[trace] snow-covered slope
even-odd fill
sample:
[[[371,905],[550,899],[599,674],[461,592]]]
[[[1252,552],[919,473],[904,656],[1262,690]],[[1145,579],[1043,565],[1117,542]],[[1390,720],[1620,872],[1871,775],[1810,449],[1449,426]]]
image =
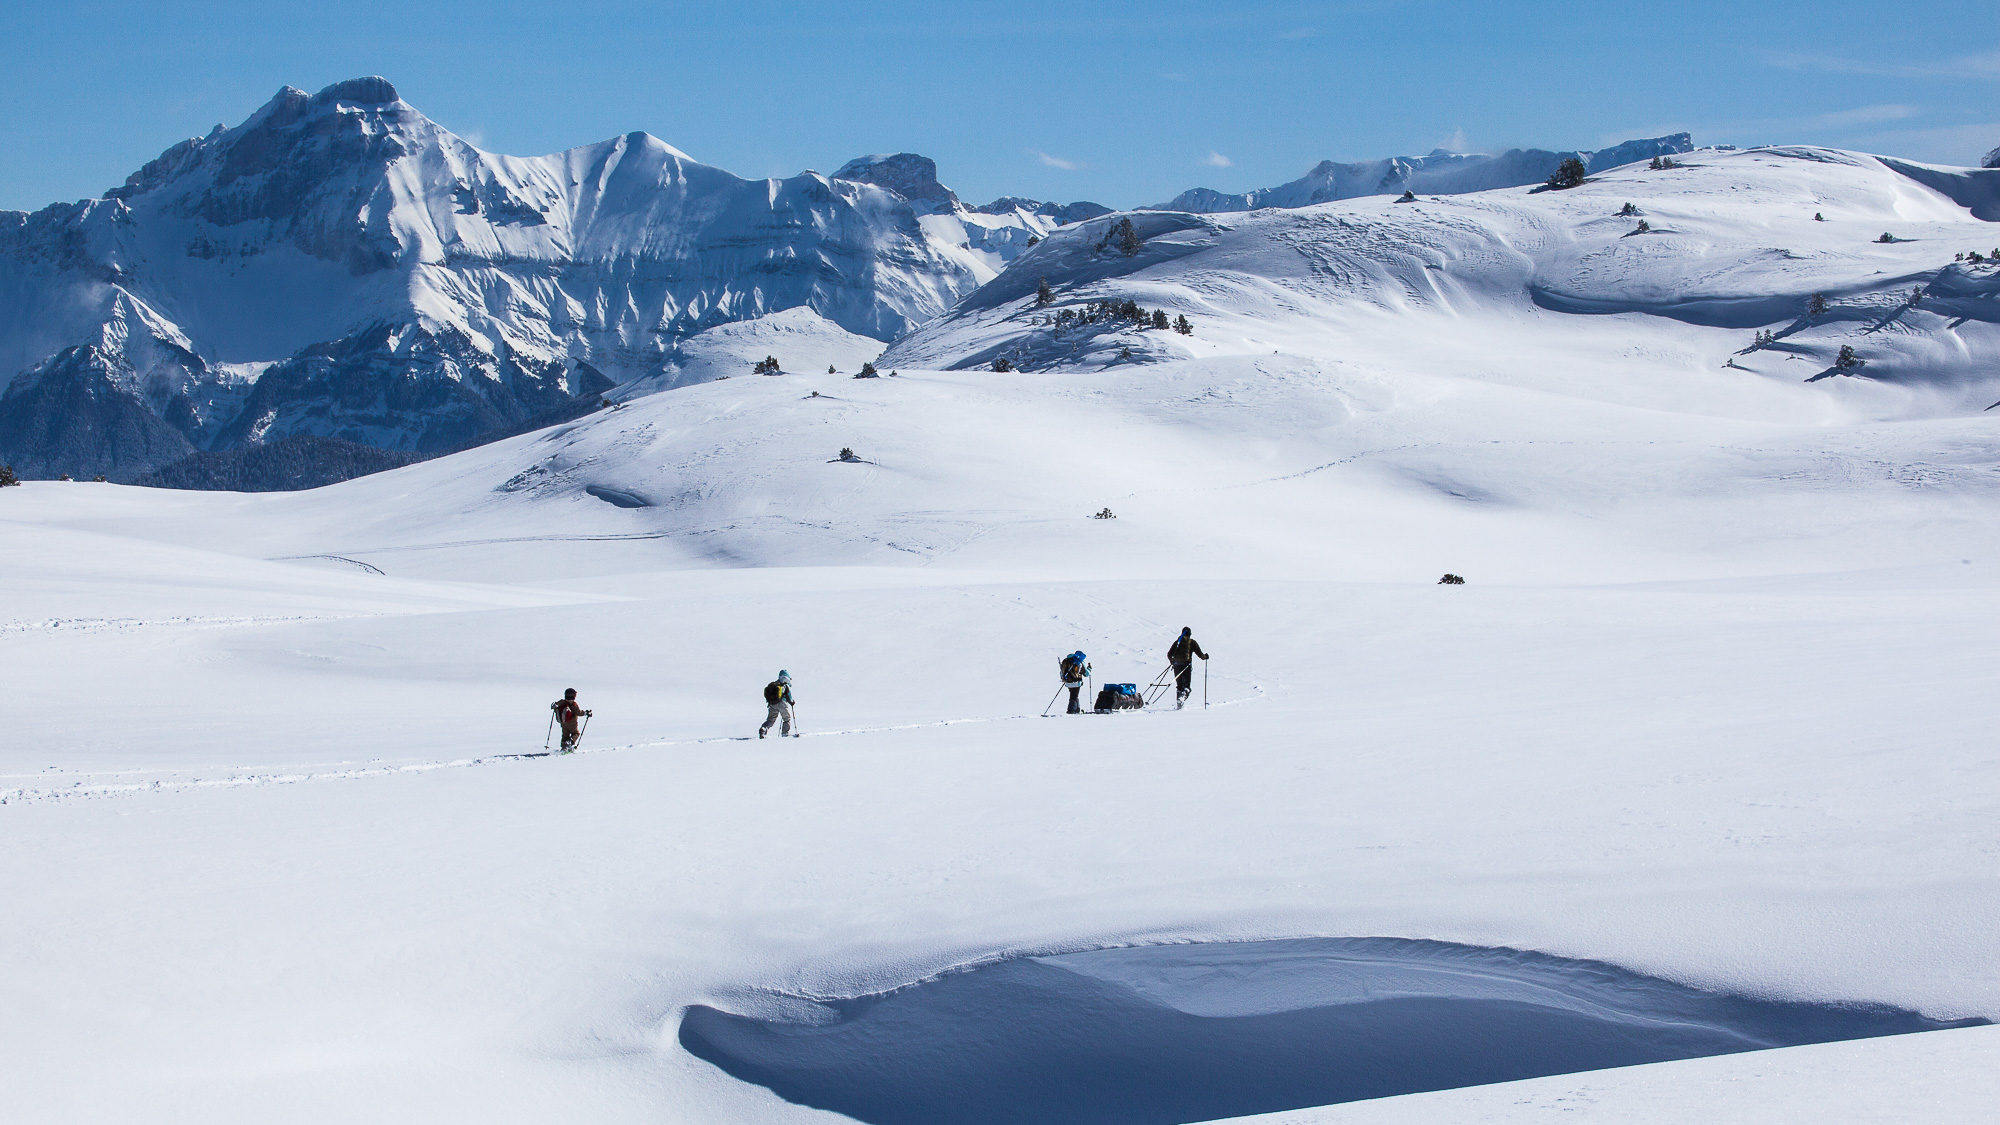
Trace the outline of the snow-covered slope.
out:
[[[1276,187],[1232,195],[1205,188],[1192,189],[1150,209],[1204,213],[1249,211],[1269,207],[1298,207],[1370,195],[1399,195],[1407,190],[1422,194],[1456,194],[1543,183],[1566,159],[1581,159],[1593,173],[1660,156],[1690,152],[1693,146],[1690,134],[1680,133],[1656,138],[1629,140],[1606,149],[1556,152],[1536,149],[1512,149],[1496,154],[1450,152],[1440,149],[1422,157],[1400,157],[1353,163],[1321,162],[1301,178]]]
[[[699,383],[458,455],[305,493],[245,497],[36,482],[0,491],[0,561],[9,576],[0,675],[26,706],[0,750],[0,962],[10,966],[0,1024],[15,1113],[36,1120],[318,1120],[367,1117],[716,1123],[828,1120],[688,1054],[677,1034],[691,1005],[744,1014],[883,991],[991,957],[1184,940],[1394,936],[1543,951],[1772,999],[1895,1003],[1939,1019],[1998,1015],[1993,661],[2000,628],[2000,455],[1990,415],[1883,421],[1885,402],[1829,384],[1754,378],[1676,357],[1678,321],[1585,318],[1587,345],[1529,325],[1498,372],[1312,335],[1309,306],[1296,337],[1322,347],[1043,375],[913,371],[873,381],[815,372]],[[1773,1105],[1983,1105],[2000,1043],[1979,1029],[1554,1078],[1315,1111],[1306,1120],[1486,1119],[1557,1104],[1578,1120],[1750,1120]],[[1086,649],[1101,680],[1149,680],[1184,623],[1207,648],[1211,711],[1042,720],[1059,653]],[[581,756],[537,760],[552,698],[572,685],[595,712]],[[803,740],[755,742],[761,687],[782,666],[798,679]]]
[[[850,333],[807,308],[800,307],[708,329],[677,343],[660,375],[639,378],[618,388],[610,397],[620,402],[672,388],[736,376],[750,375],[761,360],[777,359],[781,373],[823,372],[831,368],[851,375],[883,352],[884,344],[872,338]]]
[[[466,452],[304,493],[252,496],[41,482],[0,490],[0,680],[23,701],[0,748],[1,1049],[23,1120],[354,1121],[826,1122],[682,1046],[693,1011],[792,1021],[979,963],[1179,942],[1394,938],[1475,946],[1474,960],[1582,959],[1762,1001],[1895,1005],[1936,1021],[2000,1016],[2000,769],[1991,734],[2000,720],[2000,445],[1991,411],[1993,269],[1951,257],[1987,245],[1989,174],[1790,149],[1693,156],[1683,170],[1616,170],[1574,191],[1345,202],[1240,216],[1138,213],[1130,256],[1111,216],[1052,234],[951,316],[890,349],[879,380],[854,380],[832,349],[869,347],[801,310],[683,340],[681,386]],[[2000,1033],[1969,1028],[1567,1075],[1297,1111],[1273,1122],[1977,1117],[1994,1100]],[[1293,1015],[1297,989],[1192,945],[1169,981],[1137,954],[1095,954],[1095,988],[1128,987],[1176,1012]],[[1211,654],[1198,688],[1212,709],[1045,719],[1059,653],[1087,650],[1101,682],[1151,680],[1183,624]],[[1094,324],[1062,336],[1034,318],[1111,297],[1188,314],[1192,336]],[[1008,1035],[1054,1048],[1077,1028],[1074,985],[1030,997]],[[797,679],[803,739],[756,741],[761,686],[782,667]],[[539,758],[553,697],[574,685],[594,714],[575,758]],[[1397,1027],[1466,1050],[1465,1026],[1432,1012]],[[64,376],[85,391],[109,377],[98,355],[72,353]],[[1044,371],[926,370],[913,357],[977,366],[1010,354]],[[765,352],[789,373],[698,381]],[[1848,340],[1868,366],[1812,382]],[[912,1059],[853,1054],[848,1082]],[[1005,1089],[966,1117],[1007,1120]]]
[[[2000,263],[1988,255],[2000,234],[1983,216],[2000,181],[1993,171],[1937,168],[1824,149],[1781,148],[1736,152],[1700,151],[1668,171],[1627,165],[1568,191],[1503,190],[1401,203],[1375,198],[1230,216],[1138,211],[1129,216],[1142,245],[1124,253],[1109,216],[1058,231],[946,316],[893,345],[883,362],[898,367],[985,367],[1002,358],[1029,370],[1099,370],[1110,364],[1220,354],[1289,352],[1460,373],[1573,392],[1579,370],[1619,372],[1589,382],[1592,394],[1640,396],[1674,409],[1716,409],[1762,382],[1816,382],[1827,395],[1869,402],[1887,414],[1979,412],[2000,400]],[[1063,314],[1112,299],[1191,318],[1194,335],[1144,330],[1117,319],[1082,322]],[[1035,303],[1042,279],[1054,290],[1050,306]],[[1860,365],[1839,367],[1841,347],[1852,347]]]
[[[193,447],[218,450],[295,434],[333,436],[390,449],[443,450],[641,376],[658,382],[675,367],[678,342],[708,327],[806,307],[850,333],[887,341],[941,312],[1060,221],[1052,210],[971,211],[948,194],[943,211],[872,183],[864,161],[845,180],[813,174],[755,182],[700,163],[643,132],[535,159],[485,153],[424,117],[381,78],[342,82],[313,95],[287,88],[241,125],[176,145],[101,199],[0,216],[0,385],[69,347],[96,348],[119,393],[115,410],[85,427],[122,433],[115,416],[139,407],[158,415]],[[105,458],[97,448],[32,449],[11,429],[0,433],[0,456],[81,472],[149,469],[165,454],[158,442]],[[245,400],[246,386],[270,371],[284,375]]]

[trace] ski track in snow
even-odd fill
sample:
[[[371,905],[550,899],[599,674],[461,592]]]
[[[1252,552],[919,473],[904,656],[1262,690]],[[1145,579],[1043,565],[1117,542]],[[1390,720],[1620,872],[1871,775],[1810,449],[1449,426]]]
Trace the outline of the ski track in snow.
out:
[[[252,616],[211,616],[193,615],[158,618],[101,618],[67,617],[0,622],[0,635],[34,633],[90,633],[121,632],[160,627],[227,628],[323,621],[347,620],[378,615],[363,613],[348,614]]]
[[[311,554],[307,555],[280,556],[271,561],[295,561],[318,560],[334,561],[350,565],[371,574],[384,575],[384,571],[370,563],[334,554]]]
[[[131,796],[193,790],[220,789],[368,779],[569,756],[545,749],[389,765],[368,765],[342,769],[310,769],[244,773],[220,777],[174,777],[148,781],[104,782],[90,779],[167,771],[144,770],[92,771],[65,785],[23,786],[0,790],[0,806]],[[1037,713],[999,716],[965,717],[800,733],[799,738],[828,738],[1068,716],[1053,711],[1046,715]],[[757,741],[755,734],[648,740],[575,750],[576,756]],[[1213,710],[1265,695],[1258,685],[1249,684],[1252,695],[1210,702]],[[1103,716],[1122,719],[1171,713],[1174,709],[1163,707]],[[254,771],[258,767],[235,767]]]

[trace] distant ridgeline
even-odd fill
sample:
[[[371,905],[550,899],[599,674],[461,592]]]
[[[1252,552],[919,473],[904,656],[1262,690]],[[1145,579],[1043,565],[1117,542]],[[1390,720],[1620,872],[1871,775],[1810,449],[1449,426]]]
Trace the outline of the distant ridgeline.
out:
[[[643,132],[535,159],[489,155],[422,116],[384,78],[362,78],[310,94],[288,87],[240,125],[176,144],[103,197],[0,218],[0,459],[26,478],[97,475],[191,487],[278,488],[317,483],[449,451],[594,405],[607,389],[646,376],[665,386],[679,342],[708,328],[804,306],[849,332],[887,342],[943,311],[1057,226],[1108,209],[1010,198],[971,208],[937,182],[935,164],[913,153],[860,158],[831,178],[810,172],[782,180],[747,180],[699,163]]]
[[[1537,149],[1512,149],[1496,154],[1452,153],[1439,149],[1424,157],[1401,157],[1345,164],[1323,161],[1301,178],[1276,187],[1231,195],[1204,188],[1192,189],[1150,210],[1208,213],[1240,212],[1269,207],[1297,207],[1365,196],[1400,194],[1406,191],[1434,195],[1458,194],[1543,183],[1568,159],[1580,159],[1591,173],[1657,157],[1693,151],[1691,134],[1684,132],[1650,139],[1630,140],[1603,150],[1555,152]]]

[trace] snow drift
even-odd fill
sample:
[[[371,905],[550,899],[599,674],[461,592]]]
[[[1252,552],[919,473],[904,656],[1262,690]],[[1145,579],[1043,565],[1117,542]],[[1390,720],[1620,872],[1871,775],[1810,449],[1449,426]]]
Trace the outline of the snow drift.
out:
[[[1087,1125],[1166,1125],[1588,1070],[1987,1023],[1983,1020],[1937,1021],[1893,1008],[1783,1002],[1701,991],[1607,965],[1510,950],[1391,939],[1302,940],[1139,947],[1003,960],[967,968],[888,992],[834,1000],[789,999],[775,1017],[759,1018],[695,1004],[682,1017],[678,1040],[695,1055],[795,1102],[840,1112],[875,1125],[1027,1125],[1055,1120]]]

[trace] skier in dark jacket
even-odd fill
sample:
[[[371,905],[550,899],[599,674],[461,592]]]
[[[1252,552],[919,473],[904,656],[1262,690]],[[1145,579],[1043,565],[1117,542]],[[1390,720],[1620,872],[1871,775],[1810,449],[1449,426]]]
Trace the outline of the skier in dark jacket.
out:
[[[1184,627],[1180,635],[1168,650],[1169,663],[1176,679],[1176,709],[1184,706],[1192,690],[1192,658],[1197,656],[1204,661],[1210,659],[1191,635],[1191,627]]]
[[[592,711],[581,708],[577,701],[577,689],[571,688],[566,690],[562,699],[550,704],[562,729],[561,753],[573,753],[580,738],[579,718],[592,715]]]

